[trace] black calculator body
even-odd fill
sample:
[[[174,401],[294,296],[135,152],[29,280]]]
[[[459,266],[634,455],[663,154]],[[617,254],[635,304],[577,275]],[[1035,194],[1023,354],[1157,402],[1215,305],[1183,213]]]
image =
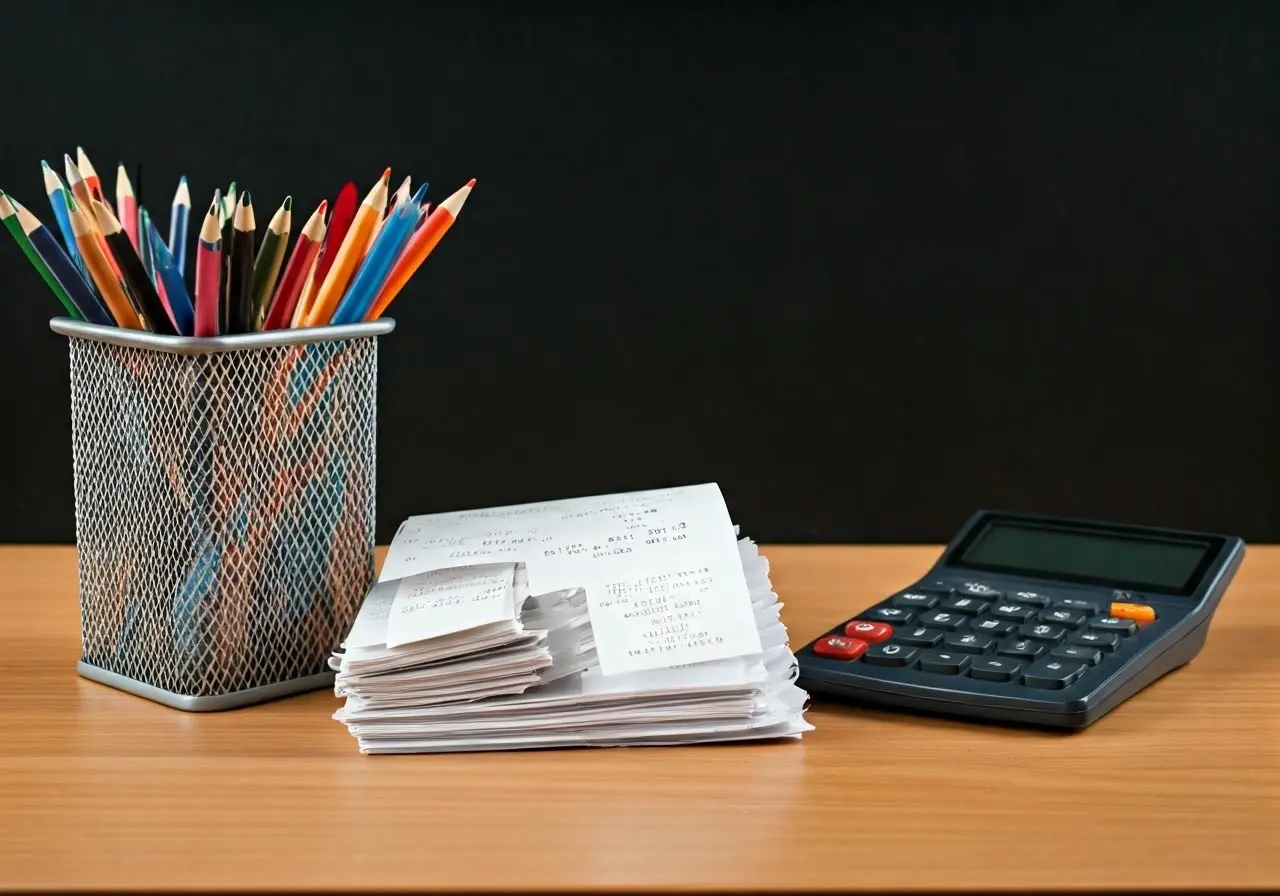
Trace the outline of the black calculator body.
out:
[[[1093,722],[1165,674],[1191,661],[1203,647],[1213,614],[1245,555],[1245,542],[1238,537],[1071,519],[982,511],[973,516],[947,546],[935,565],[919,581],[848,618],[798,651],[799,685],[811,693],[859,703],[1010,723],[1078,729]]]

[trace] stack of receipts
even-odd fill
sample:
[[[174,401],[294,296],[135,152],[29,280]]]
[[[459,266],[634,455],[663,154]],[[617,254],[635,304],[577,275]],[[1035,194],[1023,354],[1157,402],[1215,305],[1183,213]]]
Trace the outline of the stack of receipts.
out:
[[[813,728],[802,718],[808,696],[794,684],[797,671],[766,562],[750,539],[738,539],[717,485],[697,486],[413,517],[404,523],[393,540],[381,573],[331,664],[336,673],[335,690],[346,702],[334,717],[348,726],[363,753],[411,753],[587,746],[656,745],[794,738]]]

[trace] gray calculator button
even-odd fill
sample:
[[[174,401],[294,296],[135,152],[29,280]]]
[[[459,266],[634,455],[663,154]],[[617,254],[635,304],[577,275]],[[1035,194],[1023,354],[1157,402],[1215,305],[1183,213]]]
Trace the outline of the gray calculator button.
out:
[[[995,647],[995,640],[988,636],[970,631],[960,634],[950,634],[944,640],[944,645],[949,650],[973,654],[981,654],[989,651]]]
[[[1103,631],[1082,631],[1072,635],[1068,642],[1072,645],[1106,651],[1114,651],[1119,643],[1119,636],[1115,633]]]
[[[1091,665],[1096,665],[1102,660],[1102,651],[1085,647],[1073,646],[1061,646],[1052,651],[1050,656],[1055,659],[1073,660]]]
[[[1070,628],[1075,628],[1083,624],[1088,619],[1087,614],[1082,611],[1063,607],[1056,607],[1041,612],[1039,617],[1041,621],[1060,625]]]
[[[920,657],[920,667],[921,671],[939,674],[959,674],[967,667],[971,660],[971,656],[961,653],[929,650],[922,653]]]
[[[1048,689],[1061,689],[1071,685],[1087,668],[1077,661],[1049,657],[1037,661],[1024,672],[1023,681],[1029,687]]]
[[[899,624],[909,622],[913,617],[913,613],[905,609],[892,607],[879,607],[864,614],[862,618]]]
[[[1054,602],[1054,607],[1077,610],[1085,613],[1089,615],[1094,615],[1100,612],[1099,604],[1094,601],[1082,599],[1060,599]]]
[[[923,592],[909,591],[895,596],[892,600],[892,604],[896,607],[919,610],[925,610],[930,609],[936,605],[939,598],[935,595]]]
[[[1015,660],[1007,658],[982,658],[974,660],[969,671],[971,677],[975,679],[997,681],[1011,681],[1021,668],[1021,663]]]

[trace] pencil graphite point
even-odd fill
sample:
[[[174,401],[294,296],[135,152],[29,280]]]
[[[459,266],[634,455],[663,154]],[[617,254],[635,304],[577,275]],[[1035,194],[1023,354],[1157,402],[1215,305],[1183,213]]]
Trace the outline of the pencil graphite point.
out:
[[[283,202],[282,206],[286,211],[290,211],[292,207],[292,200],[291,196],[286,196]]]
[[[380,180],[383,185],[388,185],[391,175],[392,170],[389,166],[384,172]]]

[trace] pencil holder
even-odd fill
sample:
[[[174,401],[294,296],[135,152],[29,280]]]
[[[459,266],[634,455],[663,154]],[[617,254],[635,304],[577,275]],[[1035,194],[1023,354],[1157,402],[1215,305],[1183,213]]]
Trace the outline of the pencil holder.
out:
[[[374,575],[377,338],[393,330],[393,320],[212,338],[169,337],[57,318],[50,327],[69,338],[74,487],[82,649],[77,671],[86,678],[180,709],[198,712],[234,708],[333,685],[327,659],[350,626]]]

